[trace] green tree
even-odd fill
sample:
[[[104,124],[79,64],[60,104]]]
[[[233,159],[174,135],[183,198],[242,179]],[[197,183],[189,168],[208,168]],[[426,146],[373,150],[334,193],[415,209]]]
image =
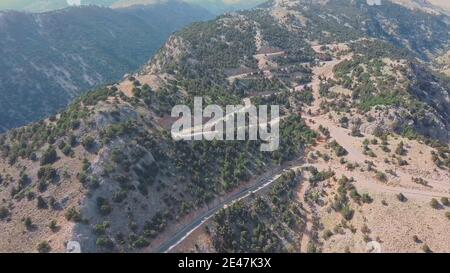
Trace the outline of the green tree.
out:
[[[41,253],[49,253],[51,251],[51,247],[47,241],[42,241],[42,242],[38,244],[37,249],[38,252]]]
[[[47,150],[42,154],[41,159],[40,161],[41,165],[45,165],[52,164],[58,160],[57,153],[54,147],[53,146],[49,146]]]

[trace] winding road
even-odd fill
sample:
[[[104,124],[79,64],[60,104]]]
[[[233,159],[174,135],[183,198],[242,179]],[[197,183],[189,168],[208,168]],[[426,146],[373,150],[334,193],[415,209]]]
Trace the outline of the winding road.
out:
[[[155,251],[159,253],[165,253],[169,252],[181,243],[191,234],[199,228],[221,210],[237,202],[250,196],[251,194],[256,193],[268,187],[286,172],[293,169],[298,169],[303,163],[294,164],[291,162],[273,170],[257,180],[254,184],[231,195],[224,200],[210,208],[205,212],[198,216],[180,229],[173,235],[159,246]],[[318,92],[319,82],[319,75],[324,75],[333,70],[331,69],[340,61],[334,61],[332,62],[328,62],[324,67],[316,68],[315,72],[314,89]],[[196,134],[195,129],[193,133],[190,127],[189,130],[183,131],[179,136],[183,136]],[[314,106],[318,107],[317,102]],[[316,98],[319,95],[315,94]],[[248,107],[248,100],[246,104]]]
[[[207,221],[217,214],[220,210],[232,205],[237,202],[246,198],[255,193],[267,188],[281,177],[285,173],[289,171],[298,169],[302,162],[293,162],[287,163],[267,173],[256,181],[254,184],[231,195],[221,202],[208,209],[208,210],[177,231],[174,235],[163,243],[157,248],[156,252],[161,253],[167,253],[184,241],[187,237],[203,225]]]

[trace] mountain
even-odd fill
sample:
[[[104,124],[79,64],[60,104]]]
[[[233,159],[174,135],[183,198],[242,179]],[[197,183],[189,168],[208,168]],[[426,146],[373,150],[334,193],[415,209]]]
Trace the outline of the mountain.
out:
[[[107,7],[123,7],[142,4],[146,5],[166,2],[169,0],[5,0],[0,3],[0,10],[5,9],[21,10],[25,11],[38,12],[48,11],[67,7],[71,5],[95,5]],[[185,0],[184,2],[201,6],[207,9],[214,14],[221,14],[228,11],[251,8],[266,1],[263,0],[189,0]],[[393,0],[397,3],[414,9],[419,9],[430,12],[450,12],[450,5],[448,1],[444,0]]]
[[[439,72],[432,60],[449,49],[450,35],[446,17],[407,8],[390,2],[373,6],[363,1],[269,1],[257,9],[226,14],[207,22],[197,22],[173,34],[143,68],[119,82],[86,93],[57,115],[1,135],[0,250],[7,252],[65,252],[68,241],[80,242],[82,252],[367,252],[371,245],[384,252],[450,252],[449,189],[450,184],[449,107],[450,79]],[[271,152],[261,151],[262,141],[174,141],[169,133],[174,120],[170,114],[175,105],[193,105],[195,96],[203,96],[204,104],[235,105],[250,101],[254,106],[279,105],[281,118],[270,123],[279,124],[280,148]]]
[[[144,7],[133,7],[121,9],[112,9],[93,6],[74,7],[50,12],[36,14],[11,11],[0,12],[0,63],[4,70],[0,78],[0,130],[4,130],[31,122],[52,114],[66,105],[74,98],[86,90],[96,86],[121,79],[124,74],[137,69],[158,49],[172,32],[194,21],[207,19],[212,16],[205,10],[178,2]]]
[[[43,0],[39,1],[29,0],[5,0],[0,3],[0,8],[1,10],[6,9],[21,10],[34,11],[45,11],[63,8],[63,7],[67,7],[68,3],[64,0]]]
[[[41,12],[64,8],[73,5],[96,5],[106,7],[127,7],[135,5],[149,5],[166,3],[173,0],[77,0],[19,0],[15,0],[13,1],[2,1],[0,4],[0,10],[5,9],[9,9],[36,12]],[[221,14],[228,11],[251,8],[265,1],[263,0],[244,0],[246,1],[236,0],[232,1],[226,0],[185,0],[186,3],[200,6],[208,10],[214,14]]]
[[[190,3],[198,5],[203,7],[207,9],[215,14],[220,14],[236,10],[245,9],[249,9],[254,7],[262,3],[267,1],[263,0],[186,0]]]
[[[96,5],[106,7],[108,7],[112,4],[118,0],[3,0],[0,4],[0,10],[12,10],[34,12],[43,12],[50,11],[76,5]]]
[[[395,3],[399,4],[412,9],[418,9],[427,12],[429,12],[437,14],[450,14],[450,5],[448,1],[442,0],[394,0]]]

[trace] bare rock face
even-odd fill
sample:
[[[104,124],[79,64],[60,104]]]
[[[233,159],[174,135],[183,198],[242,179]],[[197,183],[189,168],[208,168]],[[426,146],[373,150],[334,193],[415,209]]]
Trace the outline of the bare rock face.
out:
[[[408,109],[401,107],[395,107],[379,106],[369,112],[367,116],[371,116],[370,121],[366,121],[361,124],[360,129],[362,133],[377,135],[385,133],[396,133],[400,134],[405,133],[408,129],[412,129],[425,136],[444,141],[448,141],[449,137],[449,128],[443,121],[432,112],[424,112],[422,117],[420,120],[416,120]]]
[[[408,126],[414,124],[414,120],[406,118],[404,114],[403,115],[400,113],[407,111],[406,109],[398,107],[390,107],[392,108],[384,107],[378,107],[378,110],[374,109],[369,112],[368,115],[373,118],[373,121],[367,122],[362,123],[360,128],[361,132],[369,134],[376,134],[376,132],[385,133],[393,132],[398,125],[401,124]]]
[[[164,72],[167,67],[167,65],[171,64],[178,63],[183,54],[188,51],[188,47],[181,37],[177,36],[171,36],[167,42],[154,59],[152,59],[142,72],[142,74],[156,74]]]

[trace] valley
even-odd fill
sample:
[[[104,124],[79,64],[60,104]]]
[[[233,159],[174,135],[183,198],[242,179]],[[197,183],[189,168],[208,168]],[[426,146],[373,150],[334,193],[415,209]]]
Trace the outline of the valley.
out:
[[[172,2],[142,7],[131,7],[120,9],[112,9],[93,6],[73,7],[42,13],[29,13],[13,11],[0,11],[0,64],[3,70],[0,76],[0,132],[25,125],[56,113],[67,106],[72,100],[90,89],[121,80],[124,75],[137,70],[158,50],[173,32],[193,22],[210,19],[214,16],[204,9],[177,2]]]

